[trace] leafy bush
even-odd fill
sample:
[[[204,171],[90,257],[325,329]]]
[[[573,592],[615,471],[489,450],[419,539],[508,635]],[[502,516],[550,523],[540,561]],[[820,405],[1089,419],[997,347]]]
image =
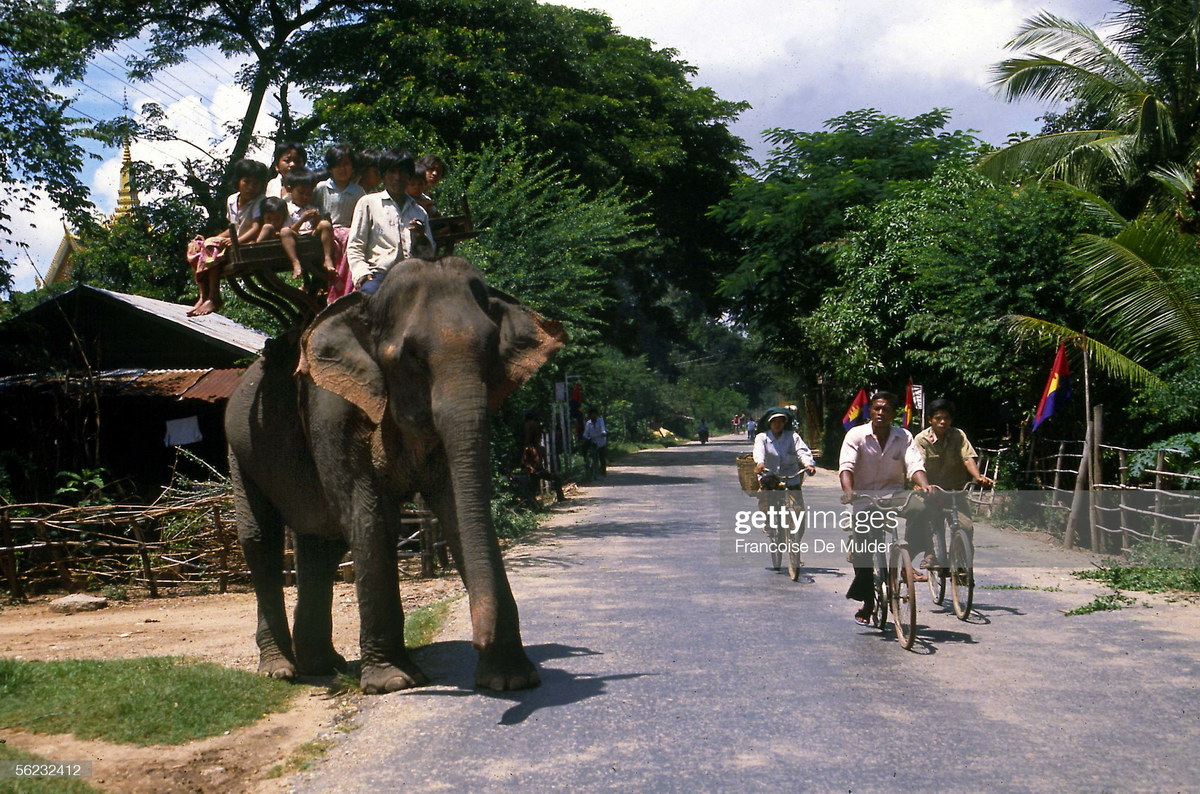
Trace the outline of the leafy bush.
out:
[[[1128,476],[1131,483],[1151,481],[1154,475],[1147,475],[1145,470],[1157,468],[1157,450],[1165,450],[1163,465],[1165,469],[1200,477],[1200,432],[1178,434],[1162,441],[1150,444],[1148,450],[1141,450],[1131,455],[1128,460]],[[1200,488],[1200,481],[1181,479],[1178,486],[1180,490]]]

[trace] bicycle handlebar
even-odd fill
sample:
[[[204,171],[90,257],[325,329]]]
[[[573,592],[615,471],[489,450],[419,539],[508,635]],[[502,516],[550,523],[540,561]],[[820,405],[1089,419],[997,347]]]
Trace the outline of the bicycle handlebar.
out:
[[[864,499],[870,502],[876,509],[892,511],[892,510],[899,511],[904,510],[917,492],[915,491],[907,491],[902,503],[898,504],[884,504],[883,502],[893,499],[892,494],[881,499],[870,494],[857,492],[852,492],[852,497],[851,501],[856,501],[860,499]]]

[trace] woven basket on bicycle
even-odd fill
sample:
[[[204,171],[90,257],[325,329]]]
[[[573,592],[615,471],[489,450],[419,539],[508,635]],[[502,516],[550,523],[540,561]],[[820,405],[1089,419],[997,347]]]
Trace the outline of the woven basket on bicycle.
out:
[[[760,487],[758,478],[755,472],[756,465],[752,455],[746,454],[737,457],[736,462],[739,483],[742,489],[747,495],[756,497]]]

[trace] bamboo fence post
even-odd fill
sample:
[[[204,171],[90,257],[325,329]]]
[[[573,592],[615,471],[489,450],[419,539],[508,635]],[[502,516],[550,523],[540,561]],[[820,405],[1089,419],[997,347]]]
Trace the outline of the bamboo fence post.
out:
[[[45,543],[65,588],[69,592],[75,592],[75,584],[69,567],[66,563],[61,552],[51,540],[44,521],[37,521],[36,525],[39,536]]]
[[[214,523],[219,543],[218,562],[219,568],[218,577],[219,593],[224,595],[227,591],[228,581],[229,537],[220,515],[220,505],[214,505],[212,510]]]
[[[421,559],[421,577],[426,578],[432,578],[435,573],[435,564],[434,541],[432,524],[426,511],[420,511],[419,516]]]
[[[11,530],[11,520],[10,511],[6,508],[0,508],[0,542],[5,546],[3,559],[5,572],[9,583],[10,595],[13,600],[24,600],[23,588],[18,574],[16,554]]]
[[[142,530],[139,522],[135,519],[131,524],[137,545],[144,573],[146,577],[151,598],[158,598],[157,585],[151,565]]]
[[[1165,450],[1157,450],[1155,460],[1155,507],[1154,512],[1160,514],[1163,512],[1163,498],[1161,493],[1164,483],[1164,477],[1163,473],[1165,465]],[[1157,537],[1160,522],[1156,518],[1153,524],[1151,535]]]
[[[1086,498],[1085,491],[1090,465],[1089,459],[1090,443],[1092,432],[1091,423],[1089,422],[1086,431],[1081,458],[1074,487],[1072,502],[1066,530],[1064,537],[1064,548],[1069,549],[1074,548],[1075,537],[1077,533],[1077,527],[1085,508],[1083,503]]]
[[[1057,503],[1059,499],[1059,493],[1061,490],[1061,483],[1062,473],[1066,451],[1066,441],[1060,441],[1057,454],[1055,461],[1055,469],[1053,483],[1053,487],[1055,502]]]
[[[1091,547],[1093,551],[1102,552],[1106,550],[1107,544],[1100,523],[1100,512],[1097,503],[1100,493],[1099,488],[1102,483],[1103,475],[1102,449],[1101,444],[1103,425],[1103,405],[1094,405],[1092,411],[1092,423],[1093,427],[1092,442],[1091,473],[1089,484],[1090,497],[1089,502],[1089,514],[1091,534]]]
[[[1127,454],[1125,450],[1118,450],[1118,456],[1120,495],[1119,504],[1120,508],[1121,552],[1123,556],[1127,556],[1129,547],[1129,531],[1127,509],[1127,497],[1128,479]]]

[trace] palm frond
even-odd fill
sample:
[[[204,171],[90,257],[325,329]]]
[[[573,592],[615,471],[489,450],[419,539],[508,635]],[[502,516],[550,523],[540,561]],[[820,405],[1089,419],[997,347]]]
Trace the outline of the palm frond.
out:
[[[1160,388],[1166,385],[1164,381],[1141,364],[1114,349],[1079,331],[1044,320],[1023,315],[1010,315],[1005,318],[1011,332],[1019,339],[1031,342],[1041,347],[1050,348],[1056,347],[1060,342],[1068,341],[1085,348],[1093,362],[1105,373],[1134,387],[1153,387]]]
[[[1173,199],[1180,201],[1184,200],[1186,193],[1192,190],[1193,182],[1193,175],[1182,166],[1177,164],[1165,164],[1149,172],[1150,177],[1163,186]]]
[[[1122,349],[1129,350],[1141,360],[1192,355],[1200,350],[1200,296],[1182,274],[1200,272],[1200,259],[1191,238],[1180,232],[1172,214],[1142,215],[1112,238],[1095,235],[1081,235],[1067,259],[1077,269],[1076,286]]]
[[[1010,101],[1023,98],[1066,100],[1080,99],[1107,104],[1120,95],[1152,93],[1151,87],[1137,70],[1108,45],[1095,30],[1085,25],[1043,12],[1027,20],[1006,48],[1026,52],[1026,56],[1009,59],[994,67],[992,84]]]
[[[1040,177],[1048,177],[1050,169],[1077,148],[1120,134],[1112,130],[1087,130],[1051,134],[1030,138],[986,154],[977,162],[976,167],[981,173],[999,183],[1014,182],[1033,173]]]
[[[1104,226],[1115,236],[1129,223],[1110,203],[1097,194],[1067,182],[1055,180],[1050,180],[1042,184],[1052,189],[1068,194],[1078,202],[1084,213]]]
[[[1137,148],[1135,136],[1124,134],[1113,134],[1080,145],[1049,167],[1045,173],[1052,178],[1076,185],[1086,190],[1095,191],[1109,175],[1114,174],[1127,183],[1136,179],[1137,169],[1134,155]]]

